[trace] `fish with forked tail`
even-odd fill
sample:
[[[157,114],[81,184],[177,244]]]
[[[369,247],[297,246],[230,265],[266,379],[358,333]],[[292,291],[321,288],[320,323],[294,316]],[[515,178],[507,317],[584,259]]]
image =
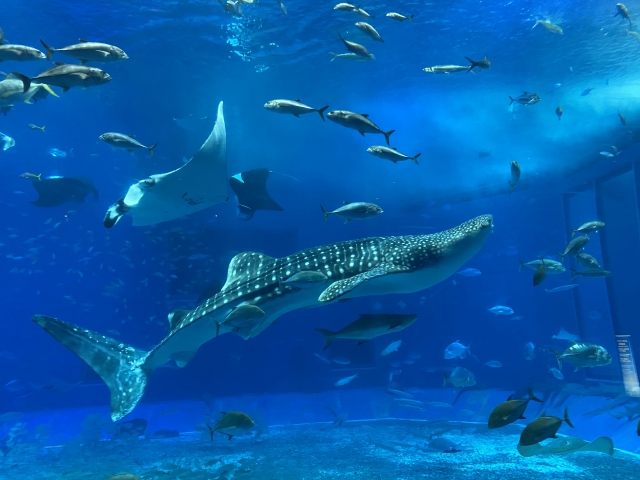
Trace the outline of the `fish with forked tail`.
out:
[[[526,419],[523,415],[528,405],[531,400],[541,403],[543,401],[536,397],[531,389],[529,389],[528,399],[512,399],[513,395],[510,396],[507,400],[496,407],[490,415],[488,422],[488,428],[493,429],[503,427],[512,423],[520,419]]]
[[[376,134],[380,134],[384,135],[387,145],[390,145],[389,140],[390,135],[396,131],[392,130],[386,132],[379,128],[374,122],[370,120],[368,114],[359,114],[344,110],[338,110],[327,113],[327,116],[330,120],[342,126],[356,130],[364,137],[365,133]]]
[[[571,240],[565,249],[564,253],[557,253],[561,258],[563,264],[564,262],[564,258],[568,255],[574,255],[578,254],[583,247],[589,242],[589,238],[585,236],[580,236]]]
[[[467,73],[471,72],[476,67],[481,71],[485,69],[490,69],[491,65],[491,63],[487,56],[485,55],[484,59],[477,61],[472,60],[471,58],[465,56],[465,58],[469,61],[471,65],[467,68]]]
[[[314,329],[324,337],[325,343],[323,350],[325,350],[337,339],[347,339],[358,340],[359,345],[379,336],[400,331],[413,324],[418,317],[416,314],[361,314],[358,319],[337,332],[333,332],[323,329]]]
[[[317,112],[320,116],[323,122],[325,121],[324,115],[324,111],[328,109],[328,105],[319,109],[315,109],[309,106],[304,104],[299,100],[290,100],[278,99],[276,100],[271,100],[264,104],[264,108],[277,113],[286,114],[290,114],[296,117],[313,112]]]
[[[565,408],[563,419],[556,417],[543,415],[526,426],[521,435],[519,445],[523,446],[534,445],[549,438],[557,438],[556,433],[564,421],[572,428],[574,428],[568,414],[568,408]]]
[[[598,366],[605,366],[611,363],[612,358],[605,348],[599,345],[588,343],[575,343],[568,348],[561,354],[551,348],[550,350],[556,357],[560,371],[562,367],[563,360],[568,362],[575,366],[575,372],[582,368],[590,368]]]
[[[395,148],[391,148],[383,146],[372,146],[367,149],[367,152],[379,158],[392,161],[393,163],[397,163],[398,161],[411,160],[417,165],[419,164],[417,159],[420,157],[421,153],[419,153],[412,157],[401,153]]]
[[[87,363],[107,384],[111,392],[111,417],[115,422],[130,413],[143,396],[149,377],[155,369],[177,357],[183,359],[182,365],[195,355],[200,346],[218,335],[234,333],[245,339],[255,337],[283,314],[300,308],[320,306],[340,299],[373,295],[416,292],[432,286],[450,277],[481,250],[492,230],[493,220],[492,215],[481,215],[449,230],[427,235],[365,238],[314,247],[280,258],[273,258],[261,253],[246,252],[236,255],[229,264],[227,279],[221,291],[206,300],[194,310],[178,312],[170,317],[170,333],[150,351],[140,350],[98,333],[43,315],[34,316],[33,321]],[[256,305],[266,314],[241,328],[225,325],[224,319],[236,308],[242,305]],[[330,284],[319,282],[315,287],[301,288],[284,285],[280,280],[303,270],[321,272],[329,278]]]
[[[27,92],[33,82],[61,87],[63,92],[65,92],[74,87],[79,87],[86,88],[100,85],[108,83],[113,78],[106,72],[97,68],[80,65],[72,65],[56,62],[56,66],[45,71],[34,77],[29,77],[18,72],[11,73],[23,82],[23,92]]]
[[[39,40],[47,52],[46,60],[50,60],[53,54],[57,52],[81,61],[82,64],[92,61],[105,63],[110,62],[114,62],[127,59],[129,58],[123,50],[115,46],[103,43],[93,42],[89,42],[81,38],[79,43],[57,49],[50,46],[42,40]]]
[[[154,150],[159,143],[156,143],[149,147],[142,144],[132,137],[124,134],[112,132],[101,134],[99,138],[113,147],[118,148],[125,149],[130,152],[139,149],[145,149],[149,151],[150,156],[154,157]]]
[[[375,204],[363,202],[344,202],[345,205],[333,211],[326,211],[321,204],[321,209],[324,215],[325,223],[330,215],[334,214],[339,216],[345,218],[345,224],[354,219],[363,219],[373,217],[383,213],[383,210]]]

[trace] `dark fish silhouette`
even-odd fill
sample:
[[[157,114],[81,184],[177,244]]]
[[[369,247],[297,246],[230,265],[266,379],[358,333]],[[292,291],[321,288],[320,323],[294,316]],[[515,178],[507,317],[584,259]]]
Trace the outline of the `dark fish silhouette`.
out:
[[[250,220],[257,210],[266,210],[283,211],[284,209],[271,197],[266,188],[266,183],[269,176],[272,172],[266,168],[262,168],[240,173],[231,177],[229,181],[231,187],[238,199],[239,213],[240,220]]]
[[[39,198],[29,203],[41,207],[55,207],[68,202],[84,202],[86,196],[92,192],[95,200],[99,198],[98,190],[94,187],[91,179],[84,177],[55,177],[38,180],[32,180],[32,184],[38,193]]]

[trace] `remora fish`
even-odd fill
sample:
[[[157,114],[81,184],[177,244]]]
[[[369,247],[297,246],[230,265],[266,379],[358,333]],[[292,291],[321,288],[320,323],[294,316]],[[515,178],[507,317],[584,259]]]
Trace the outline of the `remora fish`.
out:
[[[156,143],[149,147],[145,146],[130,136],[124,134],[112,132],[108,132],[101,135],[98,137],[106,143],[116,148],[120,148],[125,149],[131,152],[136,149],[147,149],[153,158],[154,150],[159,143]]]
[[[597,232],[606,225],[605,223],[600,221],[590,221],[584,223],[574,230],[572,230],[572,237],[576,233],[582,233],[586,234],[590,233]]]
[[[412,157],[403,154],[396,149],[383,146],[372,146],[367,149],[367,152],[379,158],[392,161],[394,163],[405,160],[411,160],[418,165],[418,158],[421,154],[421,152]]]
[[[575,343],[560,354],[556,351],[552,349],[549,350],[557,357],[559,371],[561,370],[563,359],[575,366],[575,372],[582,368],[604,366],[611,363],[612,358],[605,348],[598,345],[587,343]]]
[[[480,251],[492,230],[493,216],[484,214],[449,230],[429,235],[366,238],[313,247],[281,258],[273,258],[261,253],[251,252],[239,253],[229,264],[227,279],[221,291],[192,311],[179,311],[169,315],[171,332],[150,351],[138,350],[114,339],[44,315],[35,315],[32,320],[82,359],[101,376],[111,390],[111,417],[115,422],[130,413],[141,399],[150,375],[157,368],[173,359],[180,368],[186,365],[202,344],[219,335],[235,333],[245,339],[255,337],[283,314],[300,308],[320,306],[339,299],[374,295],[416,292],[432,286],[451,276]],[[303,270],[323,272],[331,281],[330,285],[320,284],[316,287],[301,289],[281,285],[280,280]],[[249,304],[259,306],[266,314],[241,328],[226,326],[224,320],[236,307]]]
[[[456,72],[465,71],[469,68],[465,66],[451,65],[435,65],[437,66],[428,67],[424,68],[423,71],[429,73],[444,74],[448,74]]]
[[[520,419],[526,419],[523,415],[528,405],[531,400],[541,403],[543,401],[536,397],[530,388],[529,394],[527,399],[521,399],[513,400],[511,395],[508,400],[497,406],[492,412],[488,421],[488,428],[493,429],[503,427],[512,423]]]
[[[56,62],[56,66],[45,71],[36,76],[31,78],[17,72],[12,73],[23,82],[23,92],[27,92],[34,81],[38,83],[61,87],[64,93],[73,87],[81,87],[86,88],[107,83],[112,79],[110,75],[102,70],[96,68],[77,65],[72,65]]]
[[[565,256],[570,255],[575,255],[589,242],[589,238],[585,236],[580,236],[571,240],[567,246],[564,253],[558,253],[564,263]]]
[[[8,44],[0,44],[0,62],[7,61],[15,61],[20,62],[38,60],[42,60],[47,57],[40,51],[34,48],[22,45]]]
[[[418,317],[416,314],[361,314],[358,319],[335,333],[324,329],[316,328],[315,331],[319,333],[324,337],[325,343],[323,350],[325,350],[337,339],[349,339],[358,340],[359,345],[379,336],[400,331],[413,324]]]
[[[328,105],[320,109],[316,109],[301,103],[299,99],[294,101],[282,99],[278,99],[276,100],[271,100],[264,104],[264,108],[268,110],[283,114],[290,114],[298,118],[301,115],[313,112],[318,112],[324,123],[325,120],[324,115],[324,111],[328,109]]]
[[[375,41],[378,41],[384,43],[384,41],[374,27],[369,24],[365,22],[358,22],[354,25],[368,36]]]
[[[330,214],[334,214],[339,216],[345,218],[345,223],[347,223],[354,219],[363,219],[373,217],[383,213],[383,210],[375,204],[363,202],[344,202],[344,206],[330,212],[325,210],[321,204],[321,209],[324,215],[324,221],[326,222]]]
[[[103,43],[93,42],[89,42],[81,38],[79,43],[57,49],[51,47],[41,39],[40,41],[47,52],[46,60],[50,60],[53,54],[58,52],[81,61],[84,64],[90,61],[103,62],[114,62],[127,59],[129,58],[123,50],[115,46]]]
[[[376,134],[384,134],[387,145],[390,145],[389,140],[390,135],[396,131],[392,130],[385,132],[378,127],[375,123],[370,120],[368,114],[358,114],[353,112],[341,110],[328,112],[327,117],[334,122],[345,127],[357,130],[364,137],[365,133]]]

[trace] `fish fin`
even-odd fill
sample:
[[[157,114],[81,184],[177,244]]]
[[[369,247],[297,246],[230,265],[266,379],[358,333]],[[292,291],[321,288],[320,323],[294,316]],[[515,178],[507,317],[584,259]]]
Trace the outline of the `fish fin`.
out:
[[[314,330],[322,335],[325,341],[324,348],[323,346],[323,351],[324,351],[332,344],[336,337],[335,338],[336,333],[324,329],[316,328]]]
[[[395,132],[395,130],[391,130],[387,132],[384,132],[384,134],[387,145],[390,145],[389,137]]]
[[[532,389],[529,389],[528,395],[529,393],[529,399],[537,402],[542,403],[543,401],[536,397]]]
[[[300,103],[301,103],[301,99],[296,99],[293,101]]]
[[[338,55],[338,54],[333,52],[329,52],[332,56],[333,54],[333,58],[329,61],[334,61]]]
[[[558,368],[561,372],[562,366],[562,356],[556,350],[552,349],[548,350],[553,353],[556,356],[558,364]]]
[[[412,156],[412,159],[416,165],[419,165],[419,163],[417,159],[420,157],[421,153],[416,154],[413,158]]]
[[[114,422],[119,420],[129,414],[135,407],[144,393],[148,378],[153,370],[145,366],[149,353],[135,349],[119,341],[56,319],[42,315],[35,315],[32,320],[40,326],[48,333],[83,360],[105,381],[111,392],[111,417]]]
[[[520,272],[521,271],[524,266],[525,268],[525,264],[522,259],[519,258],[518,261],[519,259],[519,265],[518,272]]]
[[[363,341],[359,341],[357,344],[357,345],[361,345],[367,342],[369,340],[361,340]]]
[[[352,298],[342,298],[338,299],[338,302],[344,303],[353,300]]]
[[[414,16],[413,14],[409,16],[408,18],[412,23],[414,22],[413,18]]]
[[[192,312],[191,310],[183,310],[179,309],[172,312],[168,314],[168,319],[170,326],[170,330],[174,330],[181,322],[185,316]]]
[[[197,353],[197,348],[196,350],[179,352],[171,356],[171,358],[176,364],[180,368],[184,368],[188,363]]]
[[[293,114],[294,117],[299,118],[301,117],[297,114]]]
[[[369,116],[369,114],[364,113],[360,114],[360,115],[366,118],[370,117]]]
[[[509,95],[510,102],[509,106],[510,105],[516,100],[510,96]]]
[[[345,220],[344,224],[348,224],[352,219],[348,218],[346,219]]]
[[[445,388],[447,383],[448,383],[449,379],[444,373],[442,373],[443,379],[443,388]]]
[[[365,135],[365,133],[361,131],[358,132],[364,137]]]
[[[25,99],[24,102],[25,104],[29,104],[30,105],[34,103],[30,100],[32,99]]]
[[[89,42],[85,39],[81,38],[79,39],[79,43],[87,43]]]
[[[228,436],[228,440],[230,441],[232,439],[233,435],[229,434],[227,434]]]
[[[330,213],[326,211],[322,205],[320,205],[322,211],[324,215],[324,221],[326,222]]]
[[[57,66],[62,66],[67,64],[64,62],[55,62],[53,63]]]
[[[507,401],[509,401],[513,399],[514,394],[511,394],[507,399]]]
[[[572,271],[572,276],[571,278],[572,280],[576,278],[579,274],[578,271],[577,271],[572,268],[570,268],[571,273]]]
[[[81,59],[81,64],[84,65],[88,63],[90,61],[86,59]]]
[[[522,416],[518,418],[521,420],[526,420],[526,417]]]
[[[464,58],[469,61],[471,65],[469,67],[467,70],[467,73],[469,73],[473,68],[477,66],[476,62],[471,59],[470,58],[465,56]]]
[[[318,301],[323,302],[330,302],[348,293],[355,288],[369,280],[377,277],[408,270],[408,267],[400,267],[388,265],[381,265],[370,270],[345,279],[339,280],[333,283],[319,295]]]
[[[15,77],[23,82],[23,93],[26,93],[29,89],[31,85],[31,79],[25,75],[22,74],[18,72],[11,72]]]
[[[325,120],[324,113],[329,107],[330,106],[326,106],[318,110],[318,112],[320,116],[324,123]]]
[[[561,257],[561,263],[564,263],[565,254],[562,254],[558,252],[557,255]]]
[[[65,93],[71,88],[69,87],[62,87],[62,92]]]
[[[564,421],[568,423],[566,424],[569,425],[572,429],[573,427],[573,423],[571,423],[571,419],[569,417],[569,407],[565,407],[564,412]]]
[[[151,157],[155,156],[154,155],[154,149],[157,147],[158,143],[155,143],[155,144],[148,148]]]
[[[55,50],[47,44],[41,39],[40,38],[40,43],[42,44],[46,51],[46,56],[47,60],[51,60],[51,58]]]
[[[51,89],[49,85],[45,84],[41,84],[42,87],[50,94],[58,98],[59,98],[59,95],[58,95]]]

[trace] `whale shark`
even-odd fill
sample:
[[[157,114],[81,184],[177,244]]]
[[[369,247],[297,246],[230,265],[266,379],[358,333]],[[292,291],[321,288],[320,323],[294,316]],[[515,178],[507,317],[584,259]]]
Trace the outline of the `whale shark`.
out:
[[[236,255],[229,263],[226,281],[221,290],[192,310],[177,310],[168,315],[170,333],[150,351],[139,350],[109,337],[45,315],[34,315],[33,321],[87,363],[107,384],[111,393],[111,417],[114,422],[130,413],[141,399],[151,373],[161,365],[173,360],[180,369],[191,360],[201,345],[220,335],[233,332],[246,340],[255,337],[280,316],[293,310],[320,306],[343,299],[374,295],[410,293],[428,288],[448,278],[479,252],[493,228],[493,216],[482,215],[451,229],[428,235],[377,237],[346,241],[309,248],[281,258],[273,258],[263,253],[245,252]],[[302,271],[308,281],[302,287],[298,282],[286,280],[300,277]]]

